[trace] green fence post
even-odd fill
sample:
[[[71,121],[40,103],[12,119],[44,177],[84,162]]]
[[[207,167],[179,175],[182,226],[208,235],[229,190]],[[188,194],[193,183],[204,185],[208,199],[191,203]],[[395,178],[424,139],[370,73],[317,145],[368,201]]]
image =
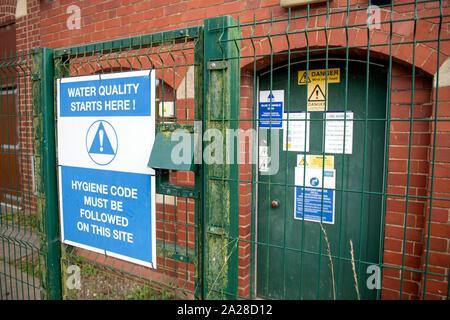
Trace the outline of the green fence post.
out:
[[[236,159],[239,159],[239,147],[235,139],[227,139],[227,134],[239,128],[240,71],[239,56],[240,46],[239,41],[235,40],[238,33],[237,22],[230,16],[205,19],[204,36],[204,102],[203,135],[203,175],[204,179],[203,224],[203,298],[208,299],[237,299],[238,261],[238,222],[239,194],[239,167]],[[227,164],[227,152],[232,152],[234,159]]]
[[[45,260],[41,266],[41,285],[44,289],[46,298],[53,300],[61,299],[61,289],[60,246],[58,216],[56,165],[56,159],[54,113],[54,71],[53,50],[46,48],[39,48],[34,50],[33,67],[34,80],[33,89],[33,99],[35,114],[35,126],[43,128],[35,132],[35,140],[38,140],[36,151],[41,158],[41,164],[38,170],[35,174],[40,175],[40,181],[44,182],[40,187],[40,194],[43,195],[39,200],[38,209],[42,211],[39,215],[41,220],[41,252],[45,252]]]
[[[199,193],[199,197],[196,201],[195,212],[197,230],[196,235],[196,264],[196,282],[195,299],[204,300],[203,271],[204,252],[203,249],[204,240],[203,219],[203,201],[204,197],[203,174],[201,163],[202,152],[201,133],[203,129],[203,121],[195,121],[194,126],[194,133],[200,134],[196,138],[196,143],[194,153],[194,162],[196,166],[195,175],[195,186]],[[204,35],[203,28],[195,44],[195,68],[194,83],[195,91],[194,95],[196,104],[195,102],[194,118],[198,120],[203,120],[204,108],[203,100],[204,94]]]

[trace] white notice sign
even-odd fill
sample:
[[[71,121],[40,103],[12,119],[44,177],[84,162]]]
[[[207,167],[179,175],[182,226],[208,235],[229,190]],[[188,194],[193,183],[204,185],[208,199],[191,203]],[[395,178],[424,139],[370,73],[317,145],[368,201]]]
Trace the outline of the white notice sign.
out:
[[[325,112],[326,118],[326,124],[324,124],[325,130],[325,153],[344,153],[344,127],[345,129],[345,154],[352,154],[353,134],[353,112],[347,112],[345,120],[344,122],[345,112]]]
[[[304,168],[304,166],[296,166],[295,169],[295,186],[301,186],[322,188],[329,189],[335,189],[336,185],[336,170],[334,169],[313,168],[309,167]]]
[[[270,166],[269,168],[270,161],[270,157],[268,153],[268,147],[266,146],[259,146],[259,171],[262,172],[269,172]]]
[[[309,134],[310,128],[309,124],[310,114],[307,114],[307,120],[305,120],[305,112],[299,113],[289,113],[289,121],[287,121],[287,113],[282,114],[285,121],[283,121],[283,151],[292,151],[305,152],[305,141],[306,143],[306,152],[309,152]]]

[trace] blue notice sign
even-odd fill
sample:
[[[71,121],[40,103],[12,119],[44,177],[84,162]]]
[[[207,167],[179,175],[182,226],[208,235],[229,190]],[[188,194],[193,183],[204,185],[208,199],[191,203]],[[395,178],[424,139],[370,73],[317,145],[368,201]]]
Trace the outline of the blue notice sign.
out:
[[[284,90],[267,90],[263,91],[260,91],[259,100],[259,128],[275,128],[280,129],[284,126],[282,122],[283,116]]]
[[[334,224],[334,190],[326,189],[317,189],[297,186],[295,194],[295,219],[302,219],[310,221],[320,222]]]
[[[259,124],[260,128],[282,128],[283,105],[282,102],[259,102],[259,120],[260,118]]]
[[[61,205],[64,213],[62,221],[65,243],[101,249],[100,253],[106,251],[107,255],[113,255],[133,261],[138,260],[141,264],[152,263],[152,239],[151,199],[148,195],[152,194],[151,185],[151,176],[146,174],[119,172],[64,166],[60,166],[62,201]]]
[[[73,82],[61,82],[59,90],[60,108],[60,116],[67,117],[72,117],[121,116],[146,116],[150,115],[149,100],[150,87],[151,85],[149,76],[133,76],[135,77],[103,78]]]

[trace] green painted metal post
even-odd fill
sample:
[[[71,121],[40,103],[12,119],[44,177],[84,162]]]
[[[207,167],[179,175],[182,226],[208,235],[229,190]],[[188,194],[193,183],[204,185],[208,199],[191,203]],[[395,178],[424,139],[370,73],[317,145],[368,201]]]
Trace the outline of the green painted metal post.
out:
[[[39,152],[42,160],[39,173],[43,182],[40,192],[44,196],[40,198],[40,206],[41,230],[41,251],[46,254],[43,268],[41,267],[42,274],[41,279],[45,297],[52,300],[57,300],[61,299],[61,275],[60,258],[61,254],[60,247],[57,193],[56,164],[55,130],[54,105],[54,69],[53,50],[46,48],[40,48],[34,50],[33,69],[33,73],[37,75],[33,91],[35,116],[40,122],[42,137],[35,136],[35,139],[41,139],[40,145]]]
[[[196,202],[195,210],[196,224],[198,227],[196,233],[196,255],[197,259],[196,266],[197,281],[195,299],[204,300],[203,271],[204,252],[203,247],[204,242],[203,215],[203,198],[204,200],[203,172],[201,164],[202,152],[201,133],[203,129],[203,121],[196,121],[194,124],[194,130],[199,136],[196,141],[197,143],[194,152],[194,163],[196,164],[195,177],[195,186],[200,196],[199,197]],[[204,95],[204,72],[204,34],[202,30],[197,41],[195,43],[195,65],[196,65],[194,78],[195,94],[195,98],[196,104],[194,114],[195,119],[203,120],[204,118],[203,113],[204,103],[203,99]]]
[[[204,36],[204,80],[203,159],[204,194],[203,209],[203,293],[204,299],[237,299],[238,259],[238,225],[239,195],[239,168],[235,157],[239,154],[238,142],[230,140],[226,138],[228,131],[239,129],[240,69],[239,56],[240,46],[239,42],[235,40],[238,34],[237,21],[229,16],[205,19]],[[227,161],[227,152],[233,151],[234,161]],[[215,150],[213,143],[218,147],[223,147],[222,150]],[[216,141],[222,137],[221,143]]]

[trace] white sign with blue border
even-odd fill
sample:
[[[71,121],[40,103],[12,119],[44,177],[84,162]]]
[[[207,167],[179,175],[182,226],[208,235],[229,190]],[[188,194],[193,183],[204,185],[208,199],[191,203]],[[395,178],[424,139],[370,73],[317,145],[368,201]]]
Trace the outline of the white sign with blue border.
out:
[[[295,193],[294,216],[295,219],[303,219],[307,221],[321,222],[323,223],[334,224],[335,212],[335,177],[336,173],[334,169],[313,168],[301,166],[297,166],[295,169]]]
[[[90,250],[152,268],[156,268],[155,183],[153,169],[146,167],[155,136],[155,117],[154,113],[155,77],[153,70],[140,71],[57,79],[57,128],[61,238],[63,243]]]
[[[284,105],[284,90],[264,90],[260,91],[259,100],[259,127],[263,128],[282,129],[282,124]]]

